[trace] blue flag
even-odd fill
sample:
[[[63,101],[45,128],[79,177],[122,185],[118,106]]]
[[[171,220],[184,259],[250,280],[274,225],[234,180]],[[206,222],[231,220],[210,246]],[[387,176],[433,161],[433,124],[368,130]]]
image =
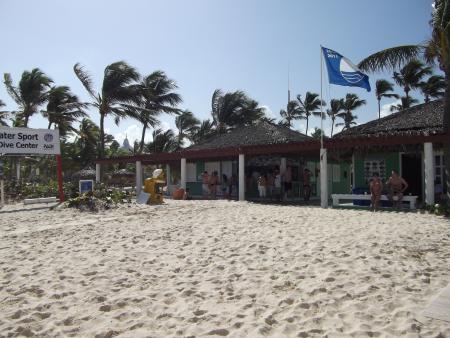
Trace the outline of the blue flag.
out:
[[[344,86],[358,87],[365,88],[369,93],[371,90],[368,76],[360,71],[351,61],[340,54],[328,48],[322,47],[322,50],[327,68],[328,73],[329,83]]]

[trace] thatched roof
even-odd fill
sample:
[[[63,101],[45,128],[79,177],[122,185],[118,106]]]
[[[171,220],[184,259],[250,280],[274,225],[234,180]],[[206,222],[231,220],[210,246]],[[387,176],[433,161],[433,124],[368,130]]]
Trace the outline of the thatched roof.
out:
[[[359,125],[343,131],[335,135],[332,139],[337,139],[367,136],[389,136],[434,135],[443,133],[443,100],[437,100],[427,103],[423,103],[379,119],[374,120],[364,124]]]
[[[286,127],[263,121],[251,126],[239,127],[227,133],[215,135],[198,144],[191,146],[185,150],[221,149],[222,148],[237,148],[242,146],[261,145],[286,144],[294,142],[309,141],[313,140],[313,138],[292,130]]]

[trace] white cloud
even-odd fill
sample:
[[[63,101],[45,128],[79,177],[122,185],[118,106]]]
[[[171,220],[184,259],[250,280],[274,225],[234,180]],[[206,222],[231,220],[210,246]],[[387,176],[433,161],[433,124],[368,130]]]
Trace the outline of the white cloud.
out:
[[[395,101],[387,104],[382,105],[380,112],[380,116],[383,117],[387,116],[393,113],[390,110],[391,106],[401,104],[401,100],[399,99]]]
[[[171,129],[171,125],[167,122],[165,121],[161,121],[159,127],[161,129],[165,132],[166,131],[170,129]]]
[[[298,128],[299,131],[303,133],[305,132],[306,124],[304,123],[299,123]]]
[[[267,117],[272,118],[278,119],[279,118],[278,114],[274,113],[270,108],[268,105],[259,105],[261,106],[259,107],[264,109],[267,116]]]

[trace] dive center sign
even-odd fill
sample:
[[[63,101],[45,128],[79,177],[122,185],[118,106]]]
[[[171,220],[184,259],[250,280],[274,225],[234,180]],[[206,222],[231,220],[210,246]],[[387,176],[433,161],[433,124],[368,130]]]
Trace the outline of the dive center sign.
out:
[[[0,127],[0,154],[41,154],[56,155],[60,154],[60,147],[59,130],[49,129],[14,128],[4,127]]]

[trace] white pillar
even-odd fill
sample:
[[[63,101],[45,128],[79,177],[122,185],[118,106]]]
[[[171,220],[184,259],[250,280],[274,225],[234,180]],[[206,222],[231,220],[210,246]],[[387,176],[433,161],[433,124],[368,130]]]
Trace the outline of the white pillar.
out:
[[[136,195],[138,195],[141,193],[142,189],[142,166],[141,161],[136,161]]]
[[[287,161],[285,157],[282,157],[280,163],[280,175],[283,175],[286,171],[287,165]]]
[[[327,168],[328,170],[327,161],[327,151],[325,148],[321,148],[320,151],[320,185],[321,207],[323,208],[327,208],[328,206],[328,181]]]
[[[430,142],[425,142],[424,145],[424,169],[425,175],[424,179],[425,183],[425,203],[428,205],[434,205],[435,201],[435,186],[434,182],[435,174],[433,150],[433,144]]]
[[[96,174],[95,179],[96,183],[100,183],[101,179],[101,165],[100,163],[96,163]]]
[[[180,187],[185,190],[186,188],[186,158],[182,158],[181,161],[181,178]]]
[[[238,181],[239,187],[238,192],[239,190],[239,201],[244,201],[245,199],[245,155],[243,154],[239,154],[239,158],[238,167],[239,176]]]

